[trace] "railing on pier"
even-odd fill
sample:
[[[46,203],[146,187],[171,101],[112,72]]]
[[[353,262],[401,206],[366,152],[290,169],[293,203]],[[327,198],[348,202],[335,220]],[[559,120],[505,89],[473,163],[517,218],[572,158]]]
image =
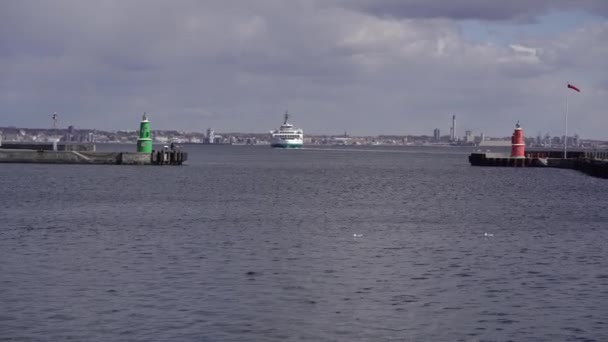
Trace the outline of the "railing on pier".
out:
[[[568,159],[587,159],[604,160],[608,160],[608,151],[568,151],[567,154]],[[536,150],[530,150],[525,152],[526,158],[546,158],[563,159],[564,155],[564,151],[548,150],[550,151]]]

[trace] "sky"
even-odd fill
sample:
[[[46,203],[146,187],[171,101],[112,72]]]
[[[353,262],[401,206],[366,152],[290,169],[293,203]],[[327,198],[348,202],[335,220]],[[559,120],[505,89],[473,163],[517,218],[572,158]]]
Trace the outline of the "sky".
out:
[[[219,132],[264,132],[278,128],[287,109],[293,124],[310,134],[395,135],[431,135],[436,127],[448,135],[452,114],[457,116],[457,134],[471,129],[474,135],[509,136],[519,120],[527,136],[563,134],[566,100],[568,104],[568,132],[585,138],[608,140],[608,0],[457,0],[137,0],[24,0],[0,2],[0,126],[51,128],[53,112],[59,115],[59,126],[108,130],[136,129],[143,112],[147,112],[153,128],[203,132],[210,127]],[[566,88],[568,82],[582,89],[580,94]]]

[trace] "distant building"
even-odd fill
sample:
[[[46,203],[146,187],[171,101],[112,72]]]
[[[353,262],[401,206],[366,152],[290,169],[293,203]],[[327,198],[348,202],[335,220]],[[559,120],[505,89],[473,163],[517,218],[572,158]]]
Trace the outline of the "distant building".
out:
[[[205,142],[209,144],[213,144],[215,141],[215,133],[213,129],[212,128],[208,128],[210,129],[207,129],[207,134],[205,140]]]
[[[474,140],[471,130],[466,130],[465,133],[465,142],[468,143],[472,143]]]
[[[434,139],[434,141],[440,141],[441,137],[440,133],[440,129],[439,128],[435,128],[433,133]]]
[[[348,137],[332,137],[330,141],[330,144],[335,145],[350,145],[352,139]]]
[[[169,142],[170,138],[162,135],[156,134],[154,136],[154,141],[158,143],[165,144]]]
[[[485,140],[480,142],[479,141],[479,146],[482,147],[506,147],[511,146],[511,140]]]
[[[66,142],[71,142],[76,140],[75,137],[75,131],[74,126],[70,125],[71,126],[68,126],[67,130],[64,135],[63,140]]]

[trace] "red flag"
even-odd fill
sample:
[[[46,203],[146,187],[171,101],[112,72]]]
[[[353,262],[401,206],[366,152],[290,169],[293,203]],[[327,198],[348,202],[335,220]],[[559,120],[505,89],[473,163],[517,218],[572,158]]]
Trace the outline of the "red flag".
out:
[[[580,92],[580,89],[573,85],[569,84],[568,83],[567,88],[568,88],[572,89],[578,92]]]

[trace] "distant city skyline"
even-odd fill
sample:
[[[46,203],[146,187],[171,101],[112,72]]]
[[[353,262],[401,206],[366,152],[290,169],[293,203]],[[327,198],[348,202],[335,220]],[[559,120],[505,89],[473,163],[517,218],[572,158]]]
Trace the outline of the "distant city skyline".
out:
[[[271,0],[237,1],[174,1],[146,0],[89,2],[72,0],[42,1],[0,1],[0,126],[52,128],[52,115],[57,112],[57,126],[107,130],[136,129],[143,111],[149,114],[153,129],[205,132],[210,127],[219,132],[267,132],[280,126],[285,109],[290,111],[292,123],[306,134],[337,134],[345,131],[358,136],[423,134],[433,136],[434,129],[449,133],[453,114],[458,118],[456,133],[462,137],[469,130],[474,135],[509,136],[516,121],[520,121],[528,137],[539,131],[554,137],[564,135],[564,108],[568,82],[582,89],[569,97],[568,133],[590,139],[608,139],[608,74],[608,1],[594,0],[574,2],[566,0],[510,1],[465,0],[452,3],[436,0],[316,0],[291,2]]]
[[[475,134],[471,131],[465,131],[463,136],[449,134],[441,135],[440,129],[434,129],[433,134],[365,135],[351,135],[346,132],[335,134],[311,134],[305,135],[304,140],[307,145],[325,144],[336,145],[426,145],[452,145],[489,147],[510,146],[511,142],[511,136],[488,136],[484,133]],[[88,128],[79,129],[72,126],[65,128],[46,128],[6,127],[0,126],[0,143],[35,142],[39,143],[56,141],[58,138],[63,142],[112,143],[119,143],[136,142],[139,132],[134,129],[110,131]],[[230,144],[268,144],[270,140],[270,133],[248,132],[218,132],[208,127],[207,132],[153,129],[151,136],[153,142],[157,144],[173,142],[177,143]],[[546,133],[537,132],[536,136],[524,133],[525,141],[532,146],[541,147],[563,147],[563,136],[552,136]],[[586,139],[576,134],[568,136],[569,146],[584,148],[604,148],[608,145],[608,141],[599,139]]]

